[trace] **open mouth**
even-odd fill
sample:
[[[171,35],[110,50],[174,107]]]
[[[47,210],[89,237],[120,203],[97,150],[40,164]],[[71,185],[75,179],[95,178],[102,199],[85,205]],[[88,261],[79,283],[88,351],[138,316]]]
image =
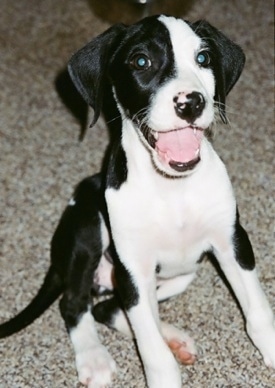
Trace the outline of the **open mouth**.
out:
[[[143,133],[148,143],[156,152],[160,161],[165,164],[168,165],[177,172],[183,172],[194,168],[200,160],[200,149],[203,136],[203,129],[193,126],[189,126],[164,132],[160,132],[152,130],[147,127],[142,130]]]

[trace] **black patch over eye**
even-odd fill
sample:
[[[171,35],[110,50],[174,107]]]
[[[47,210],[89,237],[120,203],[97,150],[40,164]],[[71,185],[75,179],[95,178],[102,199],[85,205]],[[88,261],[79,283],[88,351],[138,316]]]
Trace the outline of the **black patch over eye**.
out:
[[[199,65],[203,67],[207,67],[210,63],[210,57],[208,52],[204,50],[204,51],[199,52],[196,57],[196,61]]]
[[[150,68],[151,66],[151,61],[148,57],[147,55],[140,53],[141,54],[136,54],[131,57],[129,62],[132,68],[133,68],[137,70],[146,70]]]

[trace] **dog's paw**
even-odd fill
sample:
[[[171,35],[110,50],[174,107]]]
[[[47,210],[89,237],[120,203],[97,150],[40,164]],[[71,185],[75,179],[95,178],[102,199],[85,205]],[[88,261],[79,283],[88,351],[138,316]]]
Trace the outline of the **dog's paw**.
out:
[[[247,328],[247,332],[250,338],[254,344],[260,352],[267,367],[274,368],[275,370],[275,323],[274,321],[267,324],[261,326],[263,327],[256,327],[256,329],[250,324],[248,322]]]
[[[96,348],[89,349],[82,352],[76,355],[76,364],[78,373],[78,377],[81,384],[88,388],[107,388],[111,383],[113,375],[116,373],[116,365],[114,361],[106,349],[101,345],[97,345]]]
[[[270,356],[264,357],[264,361],[267,367],[275,369],[275,356],[273,355],[272,354],[270,358]]]
[[[265,363],[267,367],[275,369],[275,331],[272,333],[273,335],[267,338],[265,337],[260,346],[258,346],[259,349],[263,357]]]
[[[178,329],[171,325],[162,322],[162,331],[164,338],[177,360],[181,363],[185,365],[190,365],[195,363],[197,357],[197,353],[195,345],[193,339],[186,333]]]
[[[191,352],[190,347],[189,347],[187,342],[183,341],[181,341],[178,339],[173,339],[167,342],[169,347],[178,361],[183,364],[186,365],[191,365],[195,363],[196,359],[196,355]]]

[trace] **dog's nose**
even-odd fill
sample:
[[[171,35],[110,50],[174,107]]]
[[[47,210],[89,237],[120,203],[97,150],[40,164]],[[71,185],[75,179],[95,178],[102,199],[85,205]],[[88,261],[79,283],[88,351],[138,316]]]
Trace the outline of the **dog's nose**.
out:
[[[182,119],[183,119],[189,122],[193,122],[196,118],[200,116],[205,106],[205,100],[203,96],[200,92],[195,92],[195,91],[186,95],[185,93],[180,93],[175,97],[174,98],[174,106],[176,114]]]

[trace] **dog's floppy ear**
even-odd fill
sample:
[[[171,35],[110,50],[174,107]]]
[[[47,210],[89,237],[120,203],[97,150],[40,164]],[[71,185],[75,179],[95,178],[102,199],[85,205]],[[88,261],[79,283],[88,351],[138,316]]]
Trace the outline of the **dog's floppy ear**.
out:
[[[94,115],[91,127],[95,124],[99,117],[102,106],[102,100],[104,91],[108,78],[107,74],[109,62],[117,44],[120,40],[126,28],[126,26],[122,24],[116,24],[100,35],[74,54],[69,62],[68,67],[69,74],[77,89],[84,99],[94,110]]]
[[[214,74],[216,83],[215,92],[215,96],[214,98],[218,105],[220,116],[224,123],[227,123],[225,107],[225,99],[227,95],[237,81],[243,69],[245,62],[245,56],[241,48],[217,29],[203,19],[192,24],[192,27],[196,33],[196,34],[200,36],[210,49],[211,60],[211,64]]]

